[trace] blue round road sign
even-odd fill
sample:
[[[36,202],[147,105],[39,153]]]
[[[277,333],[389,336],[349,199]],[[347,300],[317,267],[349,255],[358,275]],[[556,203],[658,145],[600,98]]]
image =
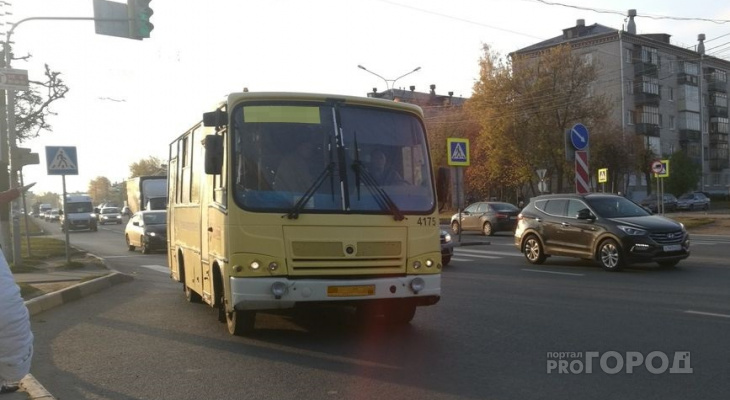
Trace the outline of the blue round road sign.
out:
[[[588,136],[589,138],[588,129],[582,124],[578,123],[573,126],[570,131],[570,139],[573,146],[576,150],[584,150],[588,145]]]

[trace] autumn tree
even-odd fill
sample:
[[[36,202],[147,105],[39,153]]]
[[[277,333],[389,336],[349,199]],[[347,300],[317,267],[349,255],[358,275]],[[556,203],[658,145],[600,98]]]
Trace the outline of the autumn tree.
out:
[[[162,162],[159,158],[152,156],[133,163],[129,166],[130,173],[129,178],[132,178],[142,176],[157,176],[166,175],[167,171],[167,165]]]
[[[92,198],[92,200],[95,205],[108,201],[110,201],[112,197],[111,192],[112,185],[109,179],[103,176],[99,176],[89,182],[88,191],[89,194]]]

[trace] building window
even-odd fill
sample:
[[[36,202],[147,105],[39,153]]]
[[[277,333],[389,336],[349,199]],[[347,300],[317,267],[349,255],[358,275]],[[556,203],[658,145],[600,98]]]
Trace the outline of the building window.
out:
[[[654,94],[658,95],[659,91],[658,78],[654,77],[646,76],[642,76],[642,93]]]
[[[641,59],[643,63],[649,64],[658,65],[659,61],[658,52],[656,48],[646,47],[642,47],[641,52]]]
[[[675,117],[671,115],[669,117],[669,129],[671,130],[675,130],[676,128],[676,126]]]
[[[634,89],[634,81],[630,79],[629,78],[626,82],[626,93],[629,94],[633,94],[634,92],[633,87]]]
[[[647,124],[660,125],[660,116],[658,107],[650,106],[643,106],[637,108],[637,122],[640,123]]]
[[[709,95],[709,104],[713,106],[722,107],[727,107],[728,105],[728,101],[727,94],[723,93],[716,92]]]
[[[634,114],[631,110],[627,110],[629,111],[626,111],[626,120],[628,125],[634,125]]]
[[[715,133],[730,134],[730,124],[728,118],[711,118],[710,122],[710,126],[709,133]]]
[[[690,62],[684,62],[682,63],[683,67],[682,72],[689,75],[697,76],[699,73],[699,69],[698,64]]]
[[[680,112],[679,115],[679,122],[678,120],[680,130],[687,130],[700,131],[700,118],[699,113],[689,112]]]
[[[668,87],[668,97],[669,101],[674,101],[674,91],[673,87]]]
[[[631,64],[633,60],[632,59],[633,57],[632,50],[627,48],[626,50],[625,48],[625,57],[624,55],[625,63]]]
[[[589,66],[593,64],[593,55],[592,53],[588,53],[583,55],[582,54],[583,64]]]

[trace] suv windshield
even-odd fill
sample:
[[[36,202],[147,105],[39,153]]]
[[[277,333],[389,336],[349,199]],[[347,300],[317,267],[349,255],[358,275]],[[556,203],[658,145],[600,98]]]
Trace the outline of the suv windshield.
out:
[[[617,218],[634,217],[652,215],[643,208],[631,201],[623,197],[587,197],[586,202],[599,217],[608,218]]]
[[[285,104],[256,103],[234,108],[232,142],[234,147],[233,174],[235,198],[238,205],[244,209],[266,212],[350,212],[388,214],[411,213],[429,213],[436,204],[429,164],[425,132],[418,118],[410,113],[340,104],[302,103]]]

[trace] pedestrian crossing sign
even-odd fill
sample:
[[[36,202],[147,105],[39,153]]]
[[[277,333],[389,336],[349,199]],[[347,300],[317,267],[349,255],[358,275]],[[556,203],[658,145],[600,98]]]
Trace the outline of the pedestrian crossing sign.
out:
[[[71,146],[45,146],[46,153],[47,169],[48,175],[78,175],[78,167],[76,147]]]
[[[469,139],[453,138],[447,138],[448,165],[453,166],[470,166],[469,149]]]

